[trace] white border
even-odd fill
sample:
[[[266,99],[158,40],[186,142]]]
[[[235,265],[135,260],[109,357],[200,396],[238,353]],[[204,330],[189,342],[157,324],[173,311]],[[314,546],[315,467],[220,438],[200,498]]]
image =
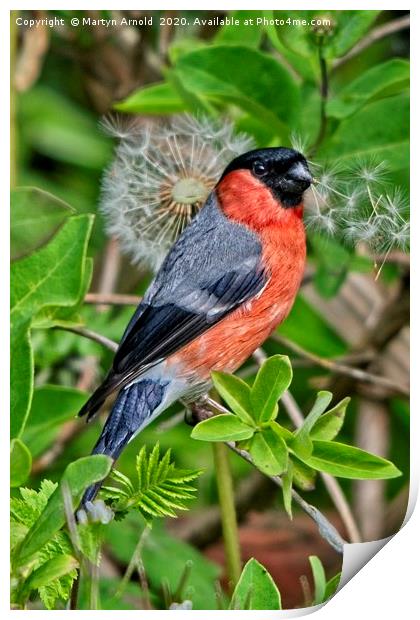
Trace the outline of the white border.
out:
[[[420,545],[420,512],[418,506],[402,530],[374,557],[351,580],[329,603],[316,612],[319,620],[354,620],[355,615],[393,620],[397,616],[410,619],[418,609],[418,560]],[[9,219],[8,215],[9,127],[9,78],[9,45],[9,10],[17,8],[21,10],[35,8],[33,3],[21,1],[18,7],[9,4],[0,10],[1,39],[4,46],[1,56],[1,102],[6,104],[1,117],[2,175],[1,192],[3,200],[0,210],[0,264],[2,288],[0,318],[1,341],[0,375],[2,382],[3,420],[8,420],[8,351],[9,347],[8,324],[8,305]],[[0,508],[0,547],[3,551],[0,563],[0,609],[3,618],[12,614],[15,619],[26,612],[8,610],[9,593],[8,589],[9,573],[8,551],[9,545],[8,484],[8,422],[2,424],[1,440],[2,444],[0,469],[2,501]],[[418,43],[419,39],[417,3],[405,2],[404,9],[411,10],[412,33],[413,91],[414,102],[412,120],[412,170],[418,173],[419,163],[416,149],[419,126],[416,103],[418,99]],[[264,9],[289,8],[295,10],[312,8],[321,10],[364,9],[396,10],[396,6],[389,2],[371,2],[354,0],[334,7],[333,2],[296,1],[287,3],[265,2]],[[414,510],[418,488],[420,465],[420,450],[417,444],[420,417],[418,406],[414,406],[411,430],[412,441],[411,460],[411,489],[409,514]],[[214,0],[208,4],[200,3],[199,10],[256,9],[255,3],[248,0],[222,2]],[[294,610],[281,612],[258,612],[258,618],[296,617],[306,615],[311,610]],[[163,9],[197,9],[197,2],[166,0]],[[416,202],[416,189],[414,186],[412,204],[413,240],[419,233],[419,208]],[[172,613],[165,611],[119,611],[118,617],[135,613],[146,619],[152,614],[156,620]],[[419,246],[413,242],[412,258],[414,275],[419,273]],[[414,284],[412,299],[412,316],[419,317],[418,287]],[[218,612],[218,618],[224,618],[233,614],[238,618],[255,616],[255,612]],[[100,617],[104,614],[115,614],[115,611],[77,611],[70,614],[89,614],[90,618]],[[411,357],[413,377],[420,376],[420,366],[415,350]],[[413,403],[419,405],[419,380],[413,384]],[[89,8],[105,9],[111,5],[107,2],[94,2],[89,4]],[[73,0],[72,5],[73,10],[85,10],[87,3]],[[159,10],[154,2],[141,2],[141,9]],[[412,328],[412,349],[418,340],[418,329],[415,323]],[[43,9],[58,9],[57,2],[47,1],[42,3]],[[200,611],[200,617],[205,618],[213,617],[214,612]],[[139,8],[139,4],[127,3],[124,8]],[[46,617],[49,612],[37,610],[38,617]]]

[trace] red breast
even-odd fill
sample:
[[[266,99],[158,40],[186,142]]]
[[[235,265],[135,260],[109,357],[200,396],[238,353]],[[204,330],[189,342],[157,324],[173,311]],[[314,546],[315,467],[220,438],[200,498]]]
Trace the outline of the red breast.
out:
[[[226,176],[219,184],[217,188],[219,203],[226,216],[248,227],[258,234],[263,248],[263,261],[270,278],[263,292],[234,312],[208,331],[168,359],[168,363],[183,367],[197,379],[207,379],[211,370],[219,370],[231,372],[237,369],[286,317],[290,311],[299,288],[305,266],[306,250],[305,232],[302,219],[303,205],[292,208],[283,208],[269,190],[247,170],[235,170]]]

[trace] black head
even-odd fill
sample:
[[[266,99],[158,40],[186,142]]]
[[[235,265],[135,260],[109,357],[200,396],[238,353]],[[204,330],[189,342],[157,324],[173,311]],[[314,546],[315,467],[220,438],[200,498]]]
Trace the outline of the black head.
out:
[[[285,207],[293,207],[301,203],[303,192],[312,184],[312,176],[309,170],[307,162],[304,156],[293,149],[278,147],[252,150],[236,158],[228,165],[223,174],[222,178],[232,171],[244,169],[250,170],[255,177],[266,185]]]

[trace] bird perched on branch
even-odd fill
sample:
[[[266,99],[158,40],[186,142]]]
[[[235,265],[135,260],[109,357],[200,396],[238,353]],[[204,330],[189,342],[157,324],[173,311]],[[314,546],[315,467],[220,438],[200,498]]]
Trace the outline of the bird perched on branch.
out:
[[[92,454],[106,454],[116,460],[127,443],[177,399],[195,397],[209,388],[211,370],[234,372],[286,317],[291,309],[303,275],[306,252],[305,233],[302,218],[304,193],[313,181],[306,160],[299,152],[286,148],[267,148],[250,151],[234,159],[227,167],[203,207],[172,247],[128,325],[115,355],[112,366],[105,379],[80,411],[79,416],[87,414],[89,420],[98,412],[110,394],[117,391],[118,395]],[[92,501],[100,487],[100,482],[87,490],[82,502]]]

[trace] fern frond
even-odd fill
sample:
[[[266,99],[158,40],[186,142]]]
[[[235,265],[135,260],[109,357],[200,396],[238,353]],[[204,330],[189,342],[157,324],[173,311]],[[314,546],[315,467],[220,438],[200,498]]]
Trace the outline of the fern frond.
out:
[[[112,477],[113,481],[121,486],[103,487],[102,493],[111,501],[113,509],[117,511],[123,511],[129,508],[137,508],[147,520],[151,517],[177,517],[177,511],[187,510],[186,502],[195,498],[196,488],[189,484],[202,473],[198,470],[191,470],[177,469],[175,465],[171,460],[171,451],[167,450],[161,457],[158,442],[149,453],[143,445],[136,458],[136,466],[137,480],[133,482],[120,472],[114,470]]]

